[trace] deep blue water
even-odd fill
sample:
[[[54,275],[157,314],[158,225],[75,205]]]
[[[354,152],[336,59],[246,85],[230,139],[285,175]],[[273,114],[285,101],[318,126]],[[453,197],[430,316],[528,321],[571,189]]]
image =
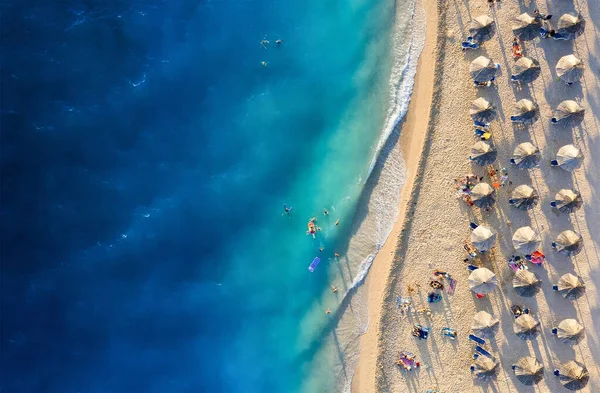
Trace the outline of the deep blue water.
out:
[[[347,1],[88,1],[5,1],[0,4],[1,126],[1,368],[0,390],[7,393],[130,392],[296,392],[302,387],[328,327],[327,319],[312,320],[308,317],[328,283],[327,256],[313,275],[305,270],[322,245],[328,255],[346,244],[349,228],[333,226],[334,219],[350,222],[386,109],[385,101],[361,112],[359,103],[387,94],[386,41],[393,15],[379,0]],[[318,217],[324,232],[315,240],[305,234],[307,219],[320,213],[324,207],[333,207],[331,217]],[[380,45],[369,51],[370,61],[381,65],[381,70],[359,70],[373,39]],[[294,206],[292,217],[281,216],[283,202]],[[259,45],[264,37],[272,42],[266,50]],[[276,38],[285,40],[281,48],[273,45]]]

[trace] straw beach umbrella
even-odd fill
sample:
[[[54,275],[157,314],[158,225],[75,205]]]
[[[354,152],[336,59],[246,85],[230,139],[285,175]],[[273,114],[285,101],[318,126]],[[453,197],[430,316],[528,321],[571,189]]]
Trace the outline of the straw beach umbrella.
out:
[[[575,319],[565,319],[560,322],[557,328],[553,330],[559,340],[565,344],[574,345],[578,343],[583,339],[584,335],[584,329],[582,325]]]
[[[578,37],[584,33],[585,27],[585,21],[581,15],[582,14],[576,13],[578,14],[565,14],[560,17],[558,23],[558,28],[557,33],[566,39],[574,39]]]
[[[490,59],[484,56],[480,56],[472,61],[469,69],[472,79],[476,82],[487,82],[491,80],[495,75],[497,71],[497,67],[495,63]]]
[[[495,243],[496,239],[496,234],[491,228],[484,226],[479,226],[473,230],[471,236],[471,243],[480,251],[486,251],[491,249]]]
[[[494,34],[495,30],[495,23],[493,19],[487,15],[480,15],[473,20],[469,29],[469,35],[472,36],[475,41],[480,42],[486,41],[492,38]]]
[[[516,362],[512,367],[518,380],[525,385],[530,386],[538,383],[542,380],[543,376],[543,367],[538,360],[534,357],[523,357]]]
[[[572,54],[560,58],[556,66],[556,72],[560,79],[569,84],[579,81],[583,75],[584,70],[584,66],[582,61]]]
[[[495,318],[490,314],[484,311],[480,311],[475,314],[473,318],[472,329],[475,334],[479,336],[484,336],[491,337],[497,332],[499,325],[499,319]]]
[[[576,255],[580,253],[582,249],[582,237],[577,233],[571,230],[565,230],[559,234],[555,240],[552,244],[552,247],[558,252],[566,256],[571,256]]]
[[[582,296],[585,292],[585,284],[581,278],[570,273],[568,273],[561,276],[556,286],[553,287],[553,289],[558,291],[563,297],[569,300],[575,300]]]
[[[540,288],[541,280],[533,273],[527,270],[520,269],[515,273],[515,277],[513,279],[513,287],[517,293],[519,295],[523,297],[533,297],[539,292]]]
[[[539,118],[539,110],[538,105],[527,99],[521,99],[516,103],[515,108],[515,113],[510,117],[511,121],[517,123],[525,125],[530,125],[536,122]]]
[[[522,57],[517,60],[514,68],[515,72],[511,78],[512,80],[527,83],[533,82],[535,80],[539,77],[541,73],[541,69],[538,61],[534,59],[526,57]]]
[[[577,390],[581,389],[586,386],[589,380],[589,373],[586,367],[582,363],[572,360],[560,366],[558,376],[561,383],[564,387],[570,390]]]
[[[519,337],[525,340],[531,340],[536,338],[539,334],[539,323],[534,317],[529,314],[521,314],[515,321],[513,328],[515,334]]]
[[[551,202],[551,206],[556,208],[562,213],[571,213],[577,210],[582,206],[583,202],[579,193],[575,191],[568,189],[561,189],[555,196],[555,201]]]
[[[474,293],[480,294],[486,294],[492,292],[497,286],[497,277],[493,272],[486,268],[479,268],[472,271],[468,279],[470,288]]]
[[[490,103],[484,97],[480,97],[475,100],[471,104],[469,112],[473,120],[484,123],[488,123],[492,121],[495,117],[496,113],[494,109]]]
[[[552,123],[570,127],[573,127],[580,124],[583,121],[585,113],[585,109],[579,105],[576,101],[570,100],[565,100],[560,103],[556,109],[555,113],[555,117],[552,118]]]
[[[532,253],[537,250],[541,243],[541,239],[539,235],[535,230],[528,226],[518,228],[515,232],[512,238],[512,243],[515,249],[515,250],[527,255]]]
[[[497,150],[489,142],[483,141],[479,141],[472,146],[470,160],[474,161],[477,165],[485,166],[491,164],[496,161],[497,155]]]
[[[518,145],[514,150],[510,162],[516,165],[520,169],[531,169],[537,166],[541,158],[539,153],[539,149],[529,142],[525,142]]]
[[[537,205],[539,201],[539,196],[537,192],[531,187],[527,185],[520,185],[514,189],[511,195],[511,199],[509,200],[509,204],[521,210],[527,210],[531,209]]]
[[[513,33],[516,37],[522,40],[527,41],[531,40],[538,36],[542,23],[540,18],[535,16],[528,13],[524,13],[516,17],[512,27]]]
[[[573,145],[569,144],[561,147],[558,151],[557,155],[555,160],[551,161],[551,165],[558,166],[567,171],[571,172],[580,167],[583,159],[583,155],[579,149]]]
[[[496,373],[497,369],[498,363],[497,361],[486,356],[479,356],[475,361],[471,367],[475,376],[479,379],[483,380],[487,380],[493,378]]]
[[[470,195],[471,199],[476,206],[482,208],[487,208],[493,206],[495,203],[495,191],[489,184],[485,183],[477,183],[471,191]]]

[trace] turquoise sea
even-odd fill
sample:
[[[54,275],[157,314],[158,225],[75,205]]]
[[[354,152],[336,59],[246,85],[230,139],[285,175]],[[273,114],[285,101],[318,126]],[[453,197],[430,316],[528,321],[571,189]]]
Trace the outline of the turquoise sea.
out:
[[[356,363],[359,337],[368,323],[361,285],[376,252],[392,228],[404,172],[394,127],[406,112],[425,27],[412,0],[306,0],[52,1],[22,2],[9,0],[0,3],[1,177],[2,342],[0,390],[7,393],[68,393],[141,392],[148,393],[327,392],[348,390]],[[306,233],[311,216],[321,229],[314,238]],[[307,267],[317,255],[322,261],[312,274]],[[289,216],[284,214],[283,205],[294,207]]]

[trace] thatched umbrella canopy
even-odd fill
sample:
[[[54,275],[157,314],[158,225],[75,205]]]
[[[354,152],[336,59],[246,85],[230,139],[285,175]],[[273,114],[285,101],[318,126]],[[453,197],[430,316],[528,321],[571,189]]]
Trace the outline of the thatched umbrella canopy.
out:
[[[575,300],[580,297],[585,293],[585,284],[581,278],[570,273],[568,273],[561,276],[555,288],[563,297],[569,300]]]
[[[474,19],[471,23],[469,30],[469,34],[475,41],[480,42],[486,41],[492,38],[494,34],[495,30],[495,23],[493,19],[487,15],[480,15]]]
[[[570,127],[573,127],[578,125],[583,121],[585,113],[585,109],[579,105],[576,101],[572,100],[565,100],[560,103],[556,109],[555,113],[555,117],[552,118],[552,123]]]
[[[536,338],[539,334],[539,327],[540,323],[532,316],[529,314],[521,314],[515,321],[513,329],[515,334],[519,337],[525,340],[531,340]]]
[[[538,61],[534,59],[526,57],[522,57],[517,60],[514,69],[514,74],[512,75],[512,79],[518,81],[528,83],[532,82],[538,78],[541,73],[541,69],[540,65]]]
[[[499,319],[495,318],[490,314],[484,311],[479,311],[474,315],[473,319],[473,323],[471,327],[473,331],[476,335],[482,336],[491,337],[497,332],[499,325]]]
[[[498,283],[496,275],[487,268],[479,268],[472,271],[468,279],[469,283],[470,289],[474,292],[478,294],[486,294],[492,292],[496,288]]]
[[[494,246],[496,239],[496,234],[491,228],[484,226],[480,225],[472,231],[471,237],[471,241],[474,246],[480,251],[485,251],[489,250]]]
[[[512,192],[511,197],[509,204],[521,210],[527,210],[531,209],[537,205],[539,201],[539,196],[537,192],[531,187],[527,185],[520,185]]]
[[[472,366],[473,372],[477,378],[482,380],[486,380],[490,379],[494,377],[497,371],[498,363],[497,361],[486,356],[479,356],[474,362]]]
[[[497,151],[494,146],[490,143],[485,141],[479,141],[474,144],[471,150],[471,155],[469,158],[477,164],[483,166],[489,165],[496,161],[497,155]]]
[[[519,295],[523,297],[533,297],[538,293],[540,289],[541,281],[536,274],[531,272],[527,270],[520,269],[515,273],[515,277],[513,279],[513,287],[517,293]]]
[[[584,329],[582,325],[575,319],[565,319],[560,322],[558,326],[553,332],[556,332],[558,339],[565,344],[574,345],[578,343],[583,339],[584,335]]]
[[[526,125],[530,125],[536,122],[539,118],[539,110],[538,105],[527,99],[520,99],[515,105],[515,110],[514,114],[510,118],[512,122],[521,124]]]
[[[472,188],[470,195],[471,199],[476,206],[482,208],[487,208],[493,206],[495,203],[495,191],[493,187],[486,183],[479,183]]]
[[[512,26],[513,34],[517,37],[522,40],[527,41],[531,40],[538,36],[540,29],[542,26],[542,22],[540,18],[528,13],[523,13],[516,18]]]
[[[551,164],[558,166],[567,171],[571,172],[580,167],[582,163],[583,158],[583,154],[581,153],[580,149],[571,144],[563,146],[558,150],[556,158]]]
[[[491,80],[495,76],[497,71],[497,67],[495,63],[490,59],[484,56],[480,56],[472,61],[469,69],[472,79],[476,82],[487,82]]]
[[[567,83],[573,83],[578,81],[582,78],[584,71],[584,66],[582,61],[572,54],[560,58],[556,66],[556,72],[560,79]]]
[[[480,97],[475,100],[471,104],[469,112],[473,120],[484,123],[488,123],[492,121],[495,117],[496,113],[492,105],[483,97]]]
[[[525,226],[520,228],[516,230],[512,238],[512,243],[516,251],[520,252],[527,255],[532,253],[537,250],[541,243],[541,238],[537,232],[529,226]]]
[[[567,39],[574,39],[578,37],[584,33],[585,27],[585,21],[582,16],[578,13],[574,14],[567,14],[562,15],[559,19],[557,33],[561,36]]]
[[[537,166],[541,158],[539,150],[536,146],[529,142],[525,142],[518,145],[514,150],[510,162],[516,165],[520,169],[531,169]]]
[[[566,256],[572,256],[576,255],[580,253],[582,249],[582,237],[577,233],[571,230],[565,230],[559,234],[555,240],[552,244],[552,247],[558,252]]]
[[[577,210],[582,206],[583,202],[580,194],[574,190],[566,189],[561,189],[555,196],[555,200],[550,204],[557,209],[562,213],[571,213]]]
[[[564,387],[570,390],[577,390],[581,389],[586,386],[589,380],[589,373],[586,367],[582,363],[572,360],[568,362],[563,364],[559,369],[559,374],[558,376],[561,383]]]
[[[530,386],[539,383],[543,378],[543,367],[541,363],[534,357],[524,357],[519,359],[515,365],[513,365],[513,369],[518,380],[525,385]]]

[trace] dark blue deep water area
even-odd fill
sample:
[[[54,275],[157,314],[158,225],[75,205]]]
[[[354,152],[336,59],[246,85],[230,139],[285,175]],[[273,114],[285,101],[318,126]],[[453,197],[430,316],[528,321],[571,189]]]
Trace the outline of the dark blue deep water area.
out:
[[[7,393],[74,393],[295,392],[301,389],[324,334],[318,322],[312,335],[309,311],[328,287],[326,257],[314,275],[306,270],[321,245],[331,254],[333,245],[343,243],[348,231],[335,229],[334,218],[350,223],[359,189],[347,190],[368,167],[370,148],[378,136],[381,115],[376,115],[369,134],[356,133],[335,147],[335,156],[327,155],[357,99],[365,99],[380,75],[358,70],[366,46],[390,20],[370,20],[380,1],[332,1],[208,0],[139,1],[0,0],[0,89],[1,361],[0,391]],[[308,218],[337,203],[336,216],[322,223],[323,235],[316,240],[305,234]],[[283,202],[295,206],[291,218],[281,214]]]

